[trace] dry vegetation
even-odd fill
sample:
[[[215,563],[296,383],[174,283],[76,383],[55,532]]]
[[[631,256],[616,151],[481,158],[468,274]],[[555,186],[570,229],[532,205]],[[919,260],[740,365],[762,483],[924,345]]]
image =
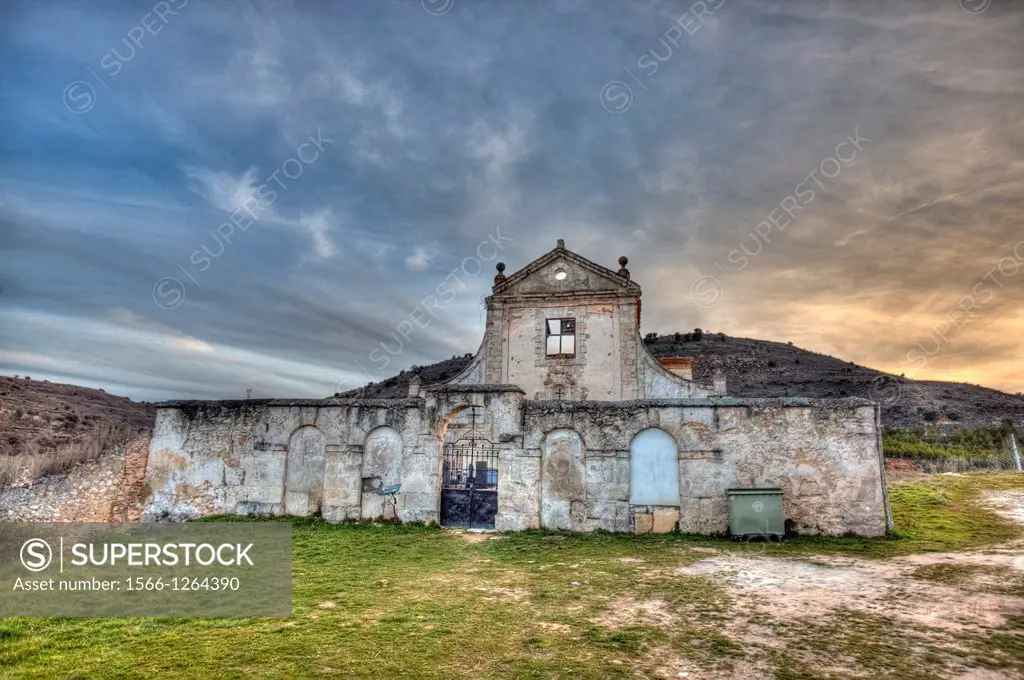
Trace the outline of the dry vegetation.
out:
[[[0,456],[0,487],[15,484],[29,483],[47,476],[62,473],[77,464],[98,458],[100,454],[116,443],[125,441],[132,435],[127,428],[118,428],[107,425],[100,425],[81,436],[65,443],[58,445],[57,449],[25,454]]]
[[[26,482],[62,472],[78,463],[94,459],[111,444],[145,433],[151,428],[155,412],[152,405],[108,394],[101,390],[20,377],[0,377],[0,486]]]
[[[108,394],[103,391],[73,385],[32,380],[28,378],[0,376],[0,456],[66,454],[77,447],[88,451],[98,442],[107,440],[111,429],[122,435],[140,434],[152,426],[155,410],[152,404],[136,402],[126,398]]]

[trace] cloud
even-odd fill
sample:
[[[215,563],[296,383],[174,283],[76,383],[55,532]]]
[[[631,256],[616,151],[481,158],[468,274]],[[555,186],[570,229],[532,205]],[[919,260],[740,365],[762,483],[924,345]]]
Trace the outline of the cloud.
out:
[[[224,172],[215,171],[205,168],[189,167],[185,169],[185,175],[196,183],[194,190],[204,196],[216,209],[229,214],[237,210],[248,211],[251,205],[257,204],[256,192],[261,182],[257,182],[257,168],[250,168],[237,176]],[[273,219],[274,215],[272,207],[266,209]]]
[[[237,212],[255,219],[257,223],[280,227],[309,236],[313,255],[321,259],[332,258],[338,251],[331,237],[332,229],[331,225],[332,213],[331,208],[322,208],[310,213],[301,213],[296,219],[282,215],[268,199],[264,199],[266,189],[275,189],[269,180],[259,180],[256,169],[251,168],[237,176],[204,168],[188,167],[185,174],[197,183],[196,190],[208,200],[213,207],[225,213],[225,218]]]
[[[310,233],[313,243],[314,251],[318,257],[324,259],[332,257],[337,253],[337,249],[330,237],[331,228],[330,221],[332,214],[330,209],[323,209],[311,214],[302,214],[298,220],[298,224]]]
[[[429,20],[418,3],[191,2],[113,77],[98,63],[139,16],[128,2],[91,12],[68,0],[16,4],[6,17],[0,60],[33,67],[4,73],[6,114],[0,182],[0,337],[10,372],[45,371],[140,396],[208,396],[328,394],[335,379],[364,380],[365,357],[496,228],[515,239],[499,254],[511,273],[564,238],[569,247],[609,268],[627,254],[632,277],[644,287],[644,330],[701,328],[786,340],[888,371],[1008,254],[1024,233],[1024,131],[1018,117],[1024,97],[1024,5],[1002,2],[980,16],[924,0],[882,4],[866,14],[855,0],[726,3],[693,35],[684,35],[652,76],[636,62],[651,47],[665,55],[664,35],[684,11],[674,3],[457,3],[441,20]],[[1024,388],[1019,359],[1023,346],[1024,273],[1000,280],[984,313],[957,335],[920,377],[968,379],[1015,392]],[[483,329],[479,300],[489,292],[491,270],[467,279],[457,298],[414,337],[385,373],[476,349]],[[816,197],[741,270],[728,259],[739,247],[756,248],[755,229],[854,129],[872,140]],[[251,226],[223,248],[216,231],[317,131],[333,141],[284,188]],[[724,296],[714,309],[697,308],[686,292],[698,275],[719,276]],[[65,108],[60,93],[76,79],[96,87],[96,106],[84,115]],[[629,110],[615,114],[601,107],[600,88],[613,79],[629,83],[633,96]],[[173,310],[154,304],[153,283],[167,276],[181,280],[185,302]],[[211,263],[198,272],[196,251]]]
[[[405,258],[406,267],[411,270],[420,271],[427,269],[431,260],[434,255],[433,250],[422,246],[417,246],[409,256]]]

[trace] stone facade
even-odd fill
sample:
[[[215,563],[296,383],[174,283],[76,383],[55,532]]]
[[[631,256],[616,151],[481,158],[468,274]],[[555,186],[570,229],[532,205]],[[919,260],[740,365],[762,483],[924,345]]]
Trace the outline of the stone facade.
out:
[[[409,398],[397,399],[262,400],[166,403],[158,410],[146,477],[151,494],[144,515],[148,519],[180,519],[212,514],[322,515],[330,521],[380,518],[391,511],[379,489],[401,484],[394,513],[403,521],[441,522],[445,450],[476,429],[495,455],[496,530],[543,528],[574,531],[663,532],[725,533],[730,525],[725,490],[734,487],[782,487],[787,526],[799,533],[881,535],[887,528],[887,509],[876,405],[865,400],[739,399],[723,396],[724,384],[701,385],[660,365],[640,340],[640,291],[621,259],[619,271],[604,269],[558,244],[556,248],[507,278],[500,264],[488,310],[485,336],[476,357],[463,372],[443,384],[411,386]]]

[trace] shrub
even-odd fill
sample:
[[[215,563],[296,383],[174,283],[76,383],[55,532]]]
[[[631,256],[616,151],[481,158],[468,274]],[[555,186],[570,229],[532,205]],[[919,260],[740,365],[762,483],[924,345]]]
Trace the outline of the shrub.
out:
[[[772,360],[771,360],[767,362],[767,366],[770,368],[774,368],[776,366],[776,362]]]
[[[941,460],[979,461],[989,463],[996,463],[1009,460],[1009,455],[1005,445],[1005,427],[988,427],[963,428],[944,435],[937,426],[929,425],[923,427],[908,429],[896,429],[885,427],[882,432],[884,454],[888,456]]]
[[[922,412],[922,416],[925,421],[930,422],[935,422],[938,418],[938,412],[932,409],[927,409]]]

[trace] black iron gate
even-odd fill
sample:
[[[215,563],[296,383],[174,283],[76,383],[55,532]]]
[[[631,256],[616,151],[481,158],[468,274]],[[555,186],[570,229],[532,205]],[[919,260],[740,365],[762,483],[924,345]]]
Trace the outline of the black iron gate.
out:
[[[441,525],[446,526],[457,526],[482,529],[494,529],[497,510],[498,464],[498,449],[489,440],[477,434],[475,413],[473,413],[472,427],[466,436],[444,446],[442,467],[441,504]]]

